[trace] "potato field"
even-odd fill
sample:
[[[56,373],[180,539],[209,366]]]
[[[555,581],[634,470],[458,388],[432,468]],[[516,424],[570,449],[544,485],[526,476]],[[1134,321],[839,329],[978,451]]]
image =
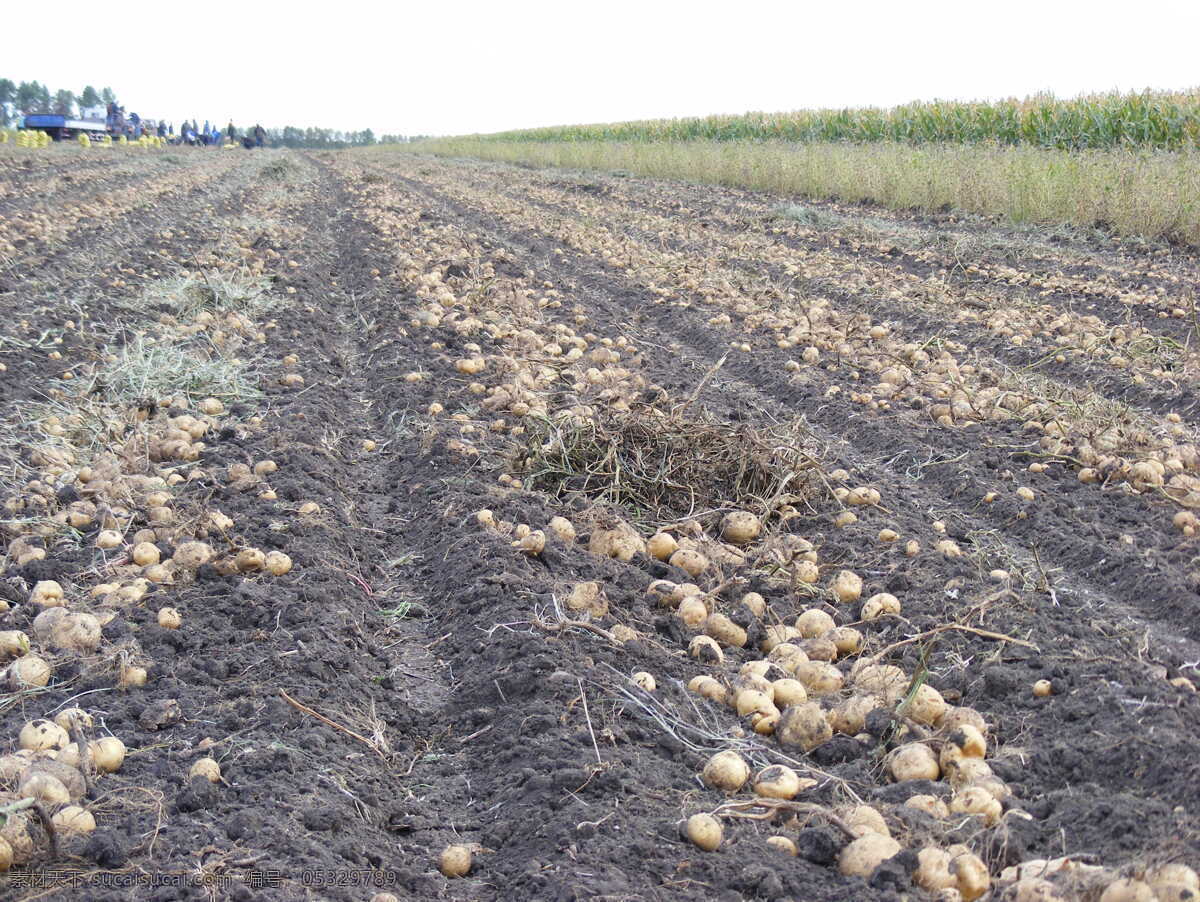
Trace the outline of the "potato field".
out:
[[[662,181],[436,158],[395,150],[304,152],[0,148],[0,898],[82,900],[868,900],[1160,902],[1200,899],[1200,619],[1200,318],[1195,250],[1078,230],[1017,228],[966,214],[911,214]]]

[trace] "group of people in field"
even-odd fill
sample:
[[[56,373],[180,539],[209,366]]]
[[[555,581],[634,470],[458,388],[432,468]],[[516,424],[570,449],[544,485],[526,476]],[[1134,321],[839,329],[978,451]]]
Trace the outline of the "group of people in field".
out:
[[[245,147],[263,147],[266,140],[266,133],[261,124],[257,124],[242,135],[231,121],[223,131],[206,120],[200,128],[194,118],[190,123],[186,119],[181,126],[181,133],[178,140],[171,142],[197,146],[219,146],[225,141],[231,144],[241,143]],[[169,140],[174,138],[174,128],[170,126],[168,132]]]
[[[145,135],[156,136],[172,144],[194,146],[219,146],[223,143],[235,144],[239,143],[248,148],[265,146],[267,131],[259,124],[241,134],[231,120],[223,131],[217,125],[206,120],[201,128],[195,120],[184,120],[177,136],[173,125],[162,121],[142,120],[136,112],[126,115],[125,109],[112,102],[107,105],[106,120],[107,131],[114,135],[124,135],[131,140],[136,140]]]

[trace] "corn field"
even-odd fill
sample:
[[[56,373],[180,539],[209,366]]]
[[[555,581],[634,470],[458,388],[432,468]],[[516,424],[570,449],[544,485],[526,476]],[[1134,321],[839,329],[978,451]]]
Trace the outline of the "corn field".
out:
[[[1200,89],[1181,93],[1151,92],[1124,94],[1115,93],[1060,99],[1048,94],[996,102],[917,102],[888,109],[870,108],[743,114],[554,127],[503,132],[485,136],[487,140],[514,140],[548,142],[607,141],[629,142],[778,140],[792,142],[893,142],[1025,145],[1066,150],[1127,148],[1178,150],[1200,147]]]

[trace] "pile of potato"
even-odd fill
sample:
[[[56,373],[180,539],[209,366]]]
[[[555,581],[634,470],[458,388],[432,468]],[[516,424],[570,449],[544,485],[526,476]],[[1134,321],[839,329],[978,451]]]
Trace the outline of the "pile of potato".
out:
[[[17,751],[0,756],[0,806],[31,799],[49,811],[55,830],[62,834],[84,834],[92,832],[96,826],[94,815],[86,806],[87,772],[92,780],[121,769],[127,750],[120,739],[109,735],[89,742],[85,737],[92,727],[92,716],[79,708],[68,708],[57,713],[54,718],[29,721],[20,731]],[[10,815],[0,830],[0,871],[28,862],[34,854],[40,827],[29,808],[21,808]]]

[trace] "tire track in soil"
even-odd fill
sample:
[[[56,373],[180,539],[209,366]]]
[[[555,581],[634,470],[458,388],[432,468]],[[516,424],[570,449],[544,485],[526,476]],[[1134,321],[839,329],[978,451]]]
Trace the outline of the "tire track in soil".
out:
[[[994,667],[984,679],[957,674],[967,693],[995,697],[985,706],[1000,718],[1004,743],[1028,738],[1034,749],[1025,762],[1002,775],[1028,790],[1041,823],[1036,841],[1046,849],[1060,828],[1083,848],[1125,843],[1129,822],[1113,823],[1110,802],[1114,797],[1143,815],[1163,818],[1172,825],[1160,834],[1163,841],[1173,834],[1196,836],[1172,811],[1176,800],[1195,796],[1191,773],[1179,774],[1171,763],[1187,746],[1193,700],[1161,685],[1148,684],[1145,670],[1119,638],[1096,631],[1094,612],[1070,590],[1063,590],[1055,611],[1005,610],[1006,625],[1033,623],[1043,628],[1061,628],[1060,637],[1070,637],[1069,647],[1033,657],[1008,648],[1001,659],[1013,673],[1003,679]],[[1062,701],[1063,717],[1069,722],[1089,720],[1114,735],[1136,735],[1147,729],[1141,718],[1152,718],[1171,751],[1136,749],[1125,755],[1109,755],[1102,761],[1092,760],[1096,742],[1087,730],[1063,731],[1060,723],[1035,720],[1029,702],[1009,698],[1022,673],[1051,675],[1070,686],[1071,699]],[[434,198],[433,207],[449,213],[450,219],[516,251],[519,259],[537,261],[540,271],[562,277],[564,266],[541,263],[550,256],[545,247],[515,239],[513,233],[487,217],[451,209],[448,203]],[[937,574],[923,573],[915,566],[894,587],[919,597],[926,592],[945,603],[946,576],[964,576],[967,568],[947,563],[935,565]],[[485,679],[474,677],[476,696],[471,695],[469,678],[456,691],[456,699],[477,697],[495,704],[498,692],[508,694],[517,687],[487,685]],[[1128,711],[1128,685],[1145,694],[1146,714]],[[615,307],[594,285],[583,296],[598,307]],[[911,620],[915,629],[945,621],[943,611]],[[628,580],[626,567],[604,577],[621,592]],[[463,516],[478,506],[497,506],[493,494],[458,508]],[[617,323],[639,319],[628,309],[616,304]],[[477,658],[454,663],[456,673],[478,669]],[[582,561],[582,578],[596,577],[596,561]],[[496,716],[490,712],[468,720],[463,730]],[[994,650],[967,643],[971,654],[988,655]],[[836,554],[847,549],[831,536],[827,548]],[[471,598],[456,579],[449,591]],[[493,614],[498,623],[510,609],[511,601]],[[527,708],[541,700],[518,696]],[[1139,773],[1132,773],[1131,761],[1141,761]],[[431,585],[438,585],[436,570],[428,575]],[[538,523],[537,515],[513,518]],[[538,512],[543,522],[553,511]],[[462,561],[460,553],[443,560]],[[469,563],[463,563],[467,576],[473,572]],[[492,730],[485,743],[497,739]],[[691,387],[694,378],[679,383]],[[528,618],[519,609],[513,615]],[[706,355],[701,369],[713,356]]]
[[[867,476],[884,470],[892,489],[911,510],[952,513],[959,522],[949,525],[951,537],[963,542],[973,530],[1000,530],[1014,549],[1024,550],[1049,534],[1050,542],[1036,545],[1047,569],[1067,566],[1086,594],[1137,608],[1149,622],[1173,621],[1163,628],[1163,641],[1172,644],[1182,635],[1195,642],[1200,633],[1192,617],[1196,588],[1184,570],[1191,557],[1186,540],[1158,524],[1165,507],[1121,492],[1100,491],[1080,484],[1069,474],[1051,471],[1036,475],[1014,468],[1039,493],[1040,503],[1017,520],[1022,508],[1005,491],[995,503],[983,506],[978,500],[997,487],[979,474],[995,477],[1024,449],[1037,450],[1014,425],[990,423],[985,427],[995,434],[996,443],[979,445],[965,428],[950,430],[918,422],[881,417],[870,419],[863,409],[823,395],[834,376],[811,368],[801,372],[822,379],[800,389],[783,374],[787,355],[767,346],[748,358],[732,354],[724,367],[751,391],[771,400],[780,412],[800,410],[832,446],[847,442],[858,451],[853,470]],[[520,254],[541,260],[545,269],[585,288],[590,309],[607,309],[613,321],[654,329],[654,341],[665,348],[678,341],[694,353],[704,370],[727,350],[725,338],[687,312],[643,300],[622,274],[596,262],[587,267],[551,250],[566,247],[551,237],[517,228],[483,211],[470,210],[432,187],[393,175],[407,187],[493,237],[502,235]],[[900,469],[885,462],[912,443],[922,451],[909,458],[910,466],[940,457],[966,461],[936,486],[923,478],[915,487]],[[1142,550],[1122,549],[1121,535],[1135,528]],[[1148,598],[1144,588],[1148,569],[1160,583]],[[1194,646],[1180,646],[1181,660],[1195,660]],[[1079,495],[1091,496],[1076,510],[1068,502]],[[1096,545],[1079,542],[1083,534],[1096,538]],[[977,511],[973,517],[962,515],[963,507]],[[1099,507],[1091,521],[1080,517]],[[719,391],[711,390],[713,401],[719,401]]]
[[[851,313],[863,313],[890,324],[915,340],[938,334],[961,344],[967,354],[992,360],[1018,371],[1032,369],[1071,388],[1101,395],[1109,400],[1142,408],[1160,416],[1174,411],[1193,423],[1200,408],[1200,396],[1195,387],[1179,383],[1174,390],[1158,388],[1150,383],[1139,385],[1106,367],[1072,359],[1060,364],[1052,358],[1062,347],[1041,341],[1017,347],[992,334],[986,327],[935,316],[912,304],[894,301],[876,293],[848,290],[831,279],[797,279],[786,274],[780,266],[747,258],[724,260],[721,265],[775,285],[804,285],[834,302],[838,309]],[[893,258],[832,247],[828,239],[807,240],[785,236],[770,236],[776,243],[803,253],[833,249],[846,259],[902,268],[924,277],[934,275],[934,266],[902,255]],[[522,185],[508,182],[494,193],[522,204],[582,222],[582,212],[565,201],[555,203],[530,195]],[[650,249],[657,245],[667,250],[706,258],[710,249],[679,238],[664,238],[636,226],[624,224],[621,231]],[[740,233],[706,222],[704,235],[736,240]],[[1185,324],[1167,333],[1159,325],[1157,333],[1186,342],[1191,328]],[[668,216],[667,211],[645,201],[642,206],[655,216]],[[1139,321],[1139,325],[1154,332],[1157,320]],[[476,188],[489,186],[485,177],[472,183]],[[1114,302],[1127,319],[1131,312],[1124,305]],[[1089,298],[1088,311],[1093,313],[1097,298]],[[608,198],[591,196],[591,200],[602,203]]]

